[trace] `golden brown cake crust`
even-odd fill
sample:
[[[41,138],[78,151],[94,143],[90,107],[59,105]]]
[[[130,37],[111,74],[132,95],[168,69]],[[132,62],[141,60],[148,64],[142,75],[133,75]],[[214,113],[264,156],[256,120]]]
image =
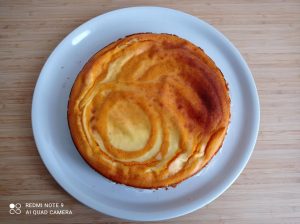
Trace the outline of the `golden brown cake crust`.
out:
[[[145,33],[131,35],[112,43],[95,54],[87,63],[79,74],[71,91],[68,108],[68,120],[72,138],[78,150],[82,156],[93,168],[104,176],[118,183],[140,188],[155,188],[173,186],[200,171],[211,159],[222,145],[229,124],[230,114],[230,101],[227,84],[221,72],[210,58],[202,50],[186,40],[170,34],[160,34]]]

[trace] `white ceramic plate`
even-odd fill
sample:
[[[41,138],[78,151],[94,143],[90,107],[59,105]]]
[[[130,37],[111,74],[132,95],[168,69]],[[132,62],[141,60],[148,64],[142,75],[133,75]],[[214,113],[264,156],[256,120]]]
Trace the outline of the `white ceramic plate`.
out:
[[[175,10],[157,7],[134,7],[113,11],[99,16],[85,23],[73,31],[57,46],[48,59],[41,72],[34,92],[32,108],[32,123],[35,140],[41,157],[49,171],[59,184],[70,194],[84,204],[100,212],[117,217],[132,220],[162,220],[184,215],[202,207],[211,202],[226,190],[239,175],[246,165],[254,148],[258,132],[260,115],[258,95],[252,75],[246,63],[236,48],[219,32],[211,26],[195,17]],[[112,183],[93,170],[81,157],[74,146],[70,134],[67,121],[67,106],[70,90],[77,75],[89,58],[95,53],[108,44],[127,35],[141,32],[167,33],[175,34],[192,42],[202,48],[213,59],[224,74],[229,86],[232,103],[231,108],[231,123],[223,147],[204,170],[173,188],[156,190],[142,190]]]

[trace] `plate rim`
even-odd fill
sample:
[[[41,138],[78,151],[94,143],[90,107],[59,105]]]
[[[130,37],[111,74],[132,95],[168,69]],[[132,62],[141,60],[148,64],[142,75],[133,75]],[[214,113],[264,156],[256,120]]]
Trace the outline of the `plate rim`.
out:
[[[203,207],[212,202],[227,190],[235,181],[240,175],[245,168],[254,150],[259,131],[260,121],[260,106],[257,88],[252,74],[245,60],[237,48],[223,34],[214,27],[205,21],[199,18],[184,12],[170,8],[154,6],[135,6],[131,7],[121,8],[103,13],[86,21],[66,35],[52,51],[43,66],[40,73],[35,86],[32,100],[31,115],[31,119],[33,135],[39,154],[44,164],[51,175],[60,186],[69,194],[78,201],[86,206],[104,214],[127,220],[140,221],[159,221],[178,217],[190,213]],[[122,213],[117,214],[111,210],[107,209],[100,209],[95,206],[91,205],[93,203],[88,204],[88,199],[84,199],[81,194],[77,194],[67,185],[67,181],[61,180],[50,165],[51,163],[43,152],[42,145],[37,133],[38,125],[35,119],[38,107],[37,102],[38,94],[41,88],[41,82],[46,76],[43,74],[58,50],[60,48],[79,30],[88,25],[91,24],[105,16],[108,16],[129,10],[163,10],[175,13],[187,17],[189,17],[198,23],[202,23],[206,28],[211,30],[223,40],[230,49],[234,56],[238,58],[246,76],[247,80],[250,85],[251,97],[255,106],[255,114],[253,115],[255,119],[254,127],[251,131],[249,137],[249,143],[243,157],[243,161],[239,161],[239,169],[232,175],[226,178],[226,184],[212,196],[204,203],[197,204],[197,206],[187,207],[187,206],[179,212],[175,213],[169,211],[168,213],[158,214],[154,217],[137,216],[133,217],[127,212],[123,211]]]

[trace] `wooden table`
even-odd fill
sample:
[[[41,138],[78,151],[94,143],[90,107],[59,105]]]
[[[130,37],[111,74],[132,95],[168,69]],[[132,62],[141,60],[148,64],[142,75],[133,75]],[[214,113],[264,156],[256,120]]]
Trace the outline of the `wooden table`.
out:
[[[84,22],[100,14],[118,8],[140,5],[157,5],[178,9],[201,18],[214,26],[222,32],[236,45],[250,66],[256,82],[260,98],[261,108],[261,126],[257,144],[253,155],[245,170],[235,183],[219,198],[204,208],[185,216],[167,221],[167,223],[288,223],[300,223],[300,0],[286,0],[240,1],[236,0],[222,1],[151,1],[102,1],[98,0],[88,1],[81,0],[71,1],[8,1],[0,1],[0,157],[0,222],[33,223],[119,223],[123,221],[99,213],[83,205],[69,195],[59,186],[48,172],[40,158],[32,135],[31,122],[31,106],[33,90],[40,71],[46,59],[57,44],[72,30]],[[42,216],[10,215],[8,205],[12,202],[47,202],[50,201],[63,202],[68,209],[72,209],[74,215],[66,216]]]

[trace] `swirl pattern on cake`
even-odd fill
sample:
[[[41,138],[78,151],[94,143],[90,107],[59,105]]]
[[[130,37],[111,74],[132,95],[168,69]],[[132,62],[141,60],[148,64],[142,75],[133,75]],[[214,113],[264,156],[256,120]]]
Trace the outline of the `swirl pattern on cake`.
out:
[[[71,91],[68,108],[68,121],[73,140],[82,157],[98,172],[112,181],[139,188],[155,188],[173,186],[200,171],[211,159],[222,145],[229,124],[230,114],[230,101],[227,84],[221,72],[210,58],[199,48],[188,41],[174,35],[145,33],[128,36],[109,45],[98,52],[90,59],[79,74]]]

